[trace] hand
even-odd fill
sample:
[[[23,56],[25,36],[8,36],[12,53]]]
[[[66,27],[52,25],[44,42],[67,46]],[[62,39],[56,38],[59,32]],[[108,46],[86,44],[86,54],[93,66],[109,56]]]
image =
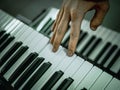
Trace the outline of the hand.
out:
[[[89,11],[95,9],[96,12],[95,13],[90,23],[90,27],[92,30],[96,30],[99,25],[101,25],[102,22],[109,8],[109,4],[108,0],[101,0],[103,1],[99,0],[64,0],[61,8],[53,25],[52,30],[54,32],[52,37],[50,41],[53,46],[53,52],[56,52],[57,51],[62,40],[66,32],[70,21],[71,21],[71,30],[69,43],[68,48],[68,56],[72,56],[74,53],[75,52],[77,43],[79,38],[81,23],[83,19],[85,14]]]

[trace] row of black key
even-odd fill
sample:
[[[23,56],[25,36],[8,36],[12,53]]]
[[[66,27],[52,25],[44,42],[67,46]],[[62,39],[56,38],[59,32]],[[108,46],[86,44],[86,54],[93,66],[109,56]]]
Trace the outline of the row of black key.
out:
[[[8,81],[11,84],[20,76],[20,77],[15,84],[14,87],[16,89],[18,89],[26,80],[44,60],[44,58],[35,58],[39,55],[38,54],[34,52],[35,53],[30,53],[25,59],[19,66],[12,74],[9,78]],[[27,46],[21,46],[22,44],[22,42],[16,42],[0,59],[0,66],[1,66],[6,62],[7,62],[2,69],[0,73],[3,75],[7,72],[18,59],[25,53],[28,48]],[[47,63],[43,63],[35,73],[26,84],[23,88],[24,89],[28,89],[32,88],[32,87],[39,79],[49,68],[52,64],[49,62],[45,62]],[[63,74],[63,72],[61,71],[57,71],[59,72],[55,72],[48,82],[43,86],[43,90],[44,90],[45,87],[48,90],[53,87],[58,80]],[[69,87],[72,82],[70,81],[74,79],[70,78],[71,79],[66,78],[61,84],[64,84],[64,86],[59,85],[58,90],[64,90]],[[45,86],[51,82],[55,82],[50,84],[49,88]],[[23,73],[21,76],[19,75],[22,73]],[[34,62],[31,61],[35,60],[34,61]],[[30,65],[29,67],[27,66]],[[57,78],[52,78],[55,77]],[[23,72],[24,70],[24,73]],[[61,89],[62,88],[64,89]]]

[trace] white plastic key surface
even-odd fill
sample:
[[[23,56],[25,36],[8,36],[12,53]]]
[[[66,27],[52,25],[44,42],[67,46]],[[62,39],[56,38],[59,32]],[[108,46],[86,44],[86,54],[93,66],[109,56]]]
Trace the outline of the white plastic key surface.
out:
[[[52,89],[52,90],[56,90],[60,84],[61,84],[63,80],[69,77],[72,77],[77,71],[83,63],[84,61],[85,60],[79,57],[76,57],[74,60],[64,72],[64,74],[60,79],[54,86]]]
[[[112,77],[112,76],[105,72],[103,72],[100,76],[92,86],[90,89],[91,90],[104,90],[108,83],[111,81]]]
[[[83,79],[81,83],[80,82],[76,89],[77,90],[83,90],[81,89],[86,88],[88,90],[89,90],[89,89],[98,77],[101,75],[102,71],[102,70],[98,68],[95,66],[94,66],[84,79]]]
[[[81,65],[81,67],[79,69],[72,77],[74,80],[74,81],[70,86],[68,89],[69,90],[75,90],[75,89],[77,86],[85,77],[91,69],[93,66],[92,64],[86,61]]]
[[[119,80],[115,78],[113,78],[110,83],[109,83],[105,89],[106,90],[120,90],[120,80]]]

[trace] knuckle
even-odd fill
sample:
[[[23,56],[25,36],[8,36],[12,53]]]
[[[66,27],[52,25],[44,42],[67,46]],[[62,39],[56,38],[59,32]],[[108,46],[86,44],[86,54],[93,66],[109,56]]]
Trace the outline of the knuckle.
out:
[[[57,40],[59,39],[55,40],[54,44],[55,46],[53,47],[57,48],[59,45],[59,40]]]
[[[75,32],[70,34],[71,39],[77,40],[78,38],[78,34]]]
[[[76,9],[72,9],[71,11],[71,15],[73,19],[77,19],[78,17],[78,13]]]
[[[68,11],[69,10],[69,6],[68,5],[64,5],[64,11]]]
[[[59,29],[57,31],[57,35],[61,35],[62,33],[62,28],[60,26]]]

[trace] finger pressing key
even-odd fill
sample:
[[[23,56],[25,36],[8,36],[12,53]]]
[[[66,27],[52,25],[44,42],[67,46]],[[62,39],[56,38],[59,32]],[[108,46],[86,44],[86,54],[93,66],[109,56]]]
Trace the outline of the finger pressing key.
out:
[[[62,40],[67,30],[68,26],[70,20],[69,15],[68,13],[64,12],[63,16],[57,29],[56,30],[56,34],[54,38],[53,45],[53,51],[56,52],[57,51]]]
[[[75,15],[74,13],[71,13],[71,28],[70,39],[68,47],[68,54],[67,52],[68,56],[72,56],[74,53],[75,52],[78,41],[80,32],[80,28],[83,17],[83,15],[80,16],[76,11]]]

